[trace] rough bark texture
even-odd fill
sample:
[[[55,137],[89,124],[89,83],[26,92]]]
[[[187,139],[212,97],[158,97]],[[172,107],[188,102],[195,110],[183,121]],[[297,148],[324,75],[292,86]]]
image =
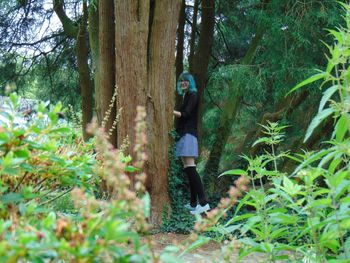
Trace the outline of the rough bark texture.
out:
[[[186,5],[185,0],[182,0],[182,2],[180,12],[178,25],[177,32],[177,37],[176,56],[176,60],[175,64],[176,68],[176,78],[177,80],[179,76],[183,71],[183,60],[184,54],[183,56],[184,46],[184,37],[185,25],[186,15],[185,11]]]
[[[89,51],[87,31],[87,24],[88,16],[87,5],[85,1],[83,4],[83,16],[80,22],[79,26],[67,16],[64,10],[64,0],[53,0],[53,7],[55,12],[59,18],[63,26],[64,32],[68,37],[76,39],[76,51],[78,72],[82,103],[82,128],[84,140],[88,140],[89,136],[86,132],[86,125],[91,121],[93,114],[93,86],[90,77],[90,71],[88,63],[89,55]]]
[[[99,16],[98,5],[97,7],[93,7],[89,8],[88,27],[89,36],[89,40],[91,55],[91,71],[93,78],[94,83],[95,99],[95,113],[97,117],[99,124],[101,124],[101,117],[100,113],[99,108],[100,103],[98,97],[99,99],[99,65],[100,61],[99,56]]]
[[[198,9],[199,5],[199,0],[195,0],[194,4],[193,15],[191,30],[190,47],[190,53],[188,58],[189,64],[189,71],[192,72],[193,72],[194,59],[195,47],[196,40],[197,24]]]
[[[104,127],[107,132],[111,129],[116,116],[116,104],[111,102],[115,88],[115,47],[114,4],[114,0],[104,0],[99,2],[99,60],[100,58],[98,77],[98,89],[96,93],[96,96],[98,100],[98,117],[100,124],[105,117],[106,113],[110,110],[110,113],[108,119],[105,123]],[[109,139],[114,146],[117,146],[117,132],[115,128]]]
[[[76,38],[78,31],[78,25],[71,20],[66,14],[64,10],[64,0],[53,0],[53,8],[55,12],[59,18],[62,24],[64,31],[67,36],[72,38]]]
[[[177,31],[177,36],[176,57],[175,65],[176,69],[176,81],[178,80],[179,76],[183,71],[183,60],[184,54],[183,56],[184,50],[184,37],[185,25],[186,15],[185,11],[186,5],[185,0],[182,0]],[[175,95],[175,109],[178,109],[180,106],[182,101],[181,96],[179,96]],[[178,120],[178,118],[174,118],[174,125],[176,128],[176,124]],[[177,93],[175,88],[174,93]]]
[[[169,202],[167,187],[169,132],[172,126],[172,121],[174,81],[174,74],[173,70],[175,59],[174,54],[176,31],[181,0],[155,1],[141,1],[132,0],[128,1],[115,1],[116,33],[116,80],[118,87],[118,108],[122,107],[123,111],[118,126],[118,145],[122,144],[124,138],[128,136],[131,143],[129,150],[130,154],[135,135],[134,130],[134,122],[137,105],[145,106],[147,114],[147,127],[148,145],[147,149],[148,159],[144,169],[147,174],[146,186],[151,196],[151,216],[150,221],[155,224],[160,224],[163,210]]]
[[[84,140],[88,140],[89,136],[86,131],[86,125],[90,122],[92,118],[93,100],[93,87],[92,82],[90,78],[90,71],[88,63],[88,58],[89,52],[87,30],[87,7],[85,3],[84,4],[83,13],[84,11],[83,17],[79,26],[79,31],[78,31],[76,47],[77,59],[78,70],[80,87],[82,100],[82,124],[83,134]]]
[[[202,119],[204,107],[203,93],[205,88],[206,81],[209,62],[210,57],[213,43],[213,38],[215,22],[215,4],[214,0],[203,0],[202,3],[201,27],[201,31],[198,44],[198,51],[195,53],[194,58],[193,72],[195,79],[197,87],[199,99],[199,113],[198,119],[199,121],[198,126],[198,130],[199,140],[201,139],[201,135]]]

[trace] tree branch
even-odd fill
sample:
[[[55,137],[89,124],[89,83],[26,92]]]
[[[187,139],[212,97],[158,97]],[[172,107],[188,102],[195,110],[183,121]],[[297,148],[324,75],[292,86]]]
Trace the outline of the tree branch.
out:
[[[67,36],[72,38],[76,38],[78,32],[78,28],[77,24],[70,19],[66,14],[64,10],[64,0],[53,0],[53,8],[55,12],[59,18],[63,26],[64,31]]]

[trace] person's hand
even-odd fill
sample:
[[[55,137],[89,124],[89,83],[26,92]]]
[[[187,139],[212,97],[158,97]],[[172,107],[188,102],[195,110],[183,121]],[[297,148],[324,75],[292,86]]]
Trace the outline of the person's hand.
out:
[[[177,111],[174,110],[173,113],[175,116],[175,117],[180,118],[181,116],[181,112]]]

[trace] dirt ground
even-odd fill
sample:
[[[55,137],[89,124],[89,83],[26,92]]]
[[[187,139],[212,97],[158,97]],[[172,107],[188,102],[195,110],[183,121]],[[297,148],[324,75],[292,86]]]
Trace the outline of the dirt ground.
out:
[[[221,246],[220,244],[213,241],[211,241],[206,244],[189,253],[185,254],[182,258],[184,262],[203,263],[209,263],[220,262]],[[153,242],[156,253],[162,251],[166,246],[174,244],[183,244],[189,236],[187,235],[171,233],[159,233],[151,236],[151,239]],[[257,253],[253,255],[247,256],[244,260],[238,261],[238,251],[235,251],[232,255],[230,262],[239,262],[246,263],[251,262],[255,263],[262,262],[266,262],[266,258],[261,254]]]

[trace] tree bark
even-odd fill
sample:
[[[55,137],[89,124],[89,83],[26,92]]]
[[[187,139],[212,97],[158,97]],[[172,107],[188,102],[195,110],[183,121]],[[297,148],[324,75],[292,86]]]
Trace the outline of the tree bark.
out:
[[[213,43],[213,38],[215,22],[215,4],[214,0],[203,0],[202,3],[201,28],[198,46],[198,50],[194,56],[193,75],[194,75],[197,87],[199,100],[199,107],[198,118],[199,122],[197,126],[198,126],[198,131],[199,141],[201,141],[202,119],[204,107],[204,102],[203,95],[205,87],[210,56]]]
[[[185,0],[182,0],[182,1],[179,18],[177,33],[177,37],[176,56],[175,64],[176,70],[176,82],[183,71],[184,46],[184,33],[185,29],[186,13],[185,14],[186,5]],[[173,108],[178,109],[180,106],[182,101],[181,96],[176,96],[177,92],[175,88],[174,92],[175,94],[175,107]],[[179,118],[174,118],[174,126],[176,127],[178,119]]]
[[[88,15],[87,4],[85,0],[83,3],[83,16],[81,20],[79,25],[70,19],[66,14],[64,10],[64,0],[53,0],[53,8],[55,12],[59,18],[63,26],[64,32],[68,37],[76,39],[76,51],[78,72],[82,103],[82,127],[83,137],[85,141],[90,137],[86,132],[86,128],[87,124],[91,121],[93,114],[93,85],[90,78],[90,71],[88,63],[89,55],[89,51],[87,31],[87,23]]]
[[[81,93],[82,101],[82,119],[83,137],[85,141],[91,137],[86,131],[86,127],[89,122],[91,122],[92,117],[93,99],[93,87],[92,82],[90,78],[90,71],[88,63],[89,48],[88,46],[87,23],[87,18],[88,14],[86,2],[83,2],[83,16],[80,23],[78,32],[76,45],[77,61],[79,77],[79,81]]]
[[[98,100],[98,106],[97,108],[99,123],[103,122],[106,132],[111,131],[109,139],[114,146],[117,146],[117,132],[115,128],[112,132],[111,130],[116,117],[116,102],[111,101],[115,90],[115,47],[114,4],[114,0],[104,0],[99,2],[99,59],[100,61],[98,71],[98,90],[96,90],[96,96]],[[108,112],[108,120],[103,120]]]
[[[194,4],[193,15],[191,30],[190,45],[190,53],[188,58],[189,66],[189,72],[193,72],[194,61],[195,45],[196,41],[197,23],[198,10],[199,4],[199,0],[195,0]]]
[[[89,8],[88,27],[89,36],[89,40],[91,55],[91,70],[93,78],[95,97],[95,109],[94,111],[97,117],[99,125],[101,124],[100,104],[99,97],[99,66],[100,62],[99,53],[99,13],[98,6]]]
[[[177,33],[177,38],[176,55],[176,59],[175,63],[176,69],[176,80],[178,79],[179,75],[183,72],[184,44],[184,37],[185,25],[186,15],[185,11],[186,5],[185,0],[182,0],[182,1],[179,18]]]
[[[174,81],[174,68],[175,58],[174,53],[176,32],[181,0],[171,0],[165,1],[155,0],[150,2],[133,0],[127,1],[115,1],[116,33],[116,80],[118,87],[118,108],[122,107],[123,111],[118,124],[118,146],[122,144],[123,140],[128,136],[131,146],[127,149],[130,154],[135,137],[134,126],[134,121],[136,114],[136,106],[140,105],[146,107],[147,133],[148,141],[147,150],[148,160],[145,165],[144,169],[147,175],[146,188],[151,196],[151,223],[159,225],[162,218],[163,210],[169,202],[167,187],[169,132],[172,126],[172,121]]]

